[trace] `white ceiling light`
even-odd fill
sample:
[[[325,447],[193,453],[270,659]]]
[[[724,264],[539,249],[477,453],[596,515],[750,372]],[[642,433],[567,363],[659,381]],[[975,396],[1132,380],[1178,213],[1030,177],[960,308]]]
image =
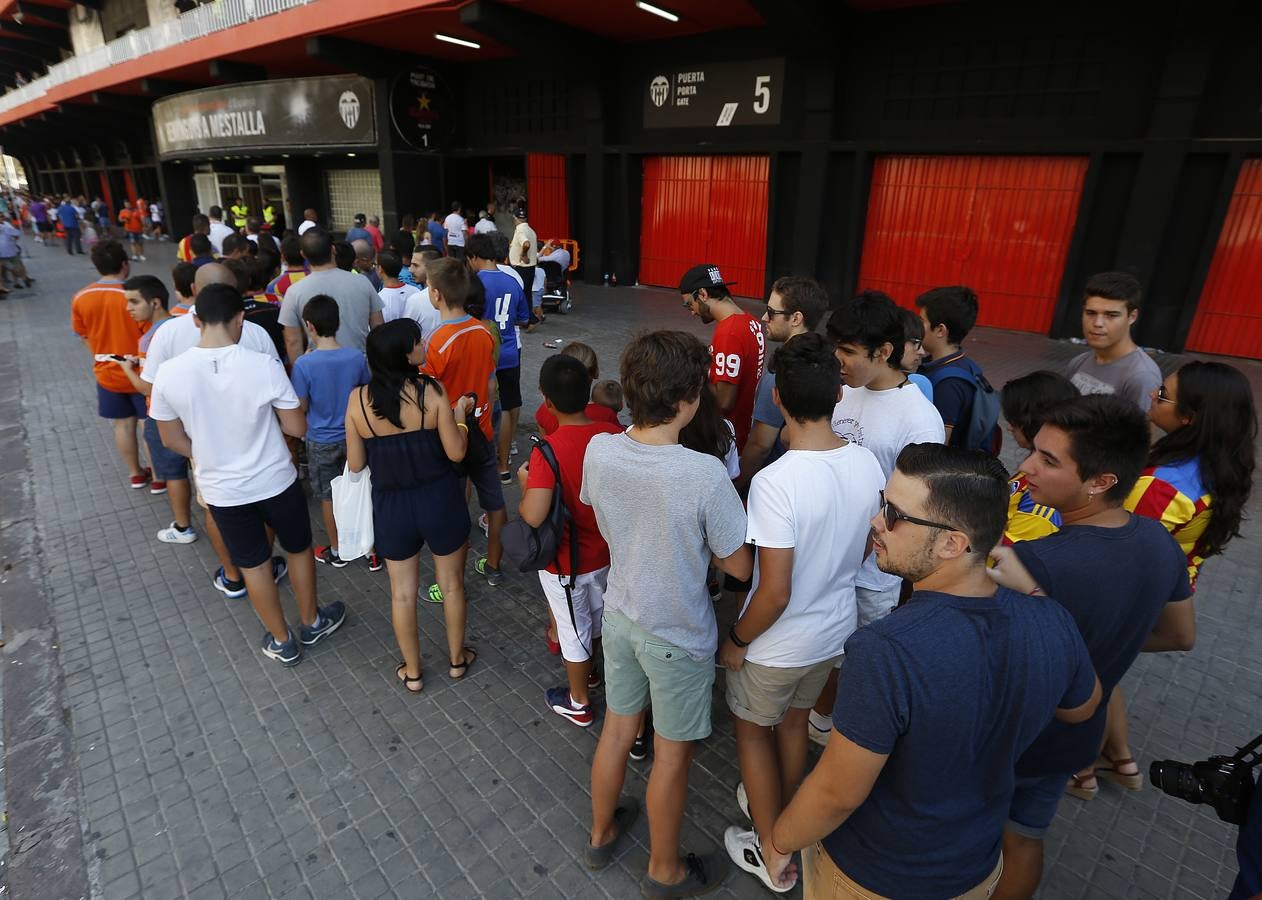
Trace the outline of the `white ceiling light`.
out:
[[[637,0],[636,7],[648,13],[658,16],[671,22],[678,22],[680,17],[676,14],[662,8],[646,2],[643,0]]]
[[[475,42],[460,38],[440,33],[435,33],[434,37],[438,40],[457,45],[473,49],[480,49],[481,45]]]

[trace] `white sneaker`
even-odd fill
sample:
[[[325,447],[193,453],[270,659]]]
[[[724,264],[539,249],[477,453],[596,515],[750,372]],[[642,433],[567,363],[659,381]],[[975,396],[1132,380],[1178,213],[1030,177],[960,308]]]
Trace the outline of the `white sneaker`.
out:
[[[740,809],[747,819],[753,820],[750,813],[747,793],[742,781],[738,785],[736,791],[736,800]]]
[[[819,714],[814,709],[809,713],[808,732],[810,740],[820,746],[824,746],[828,744],[833,725],[830,717]]]
[[[182,531],[172,522],[169,526],[157,532],[157,539],[162,542],[177,544],[188,544],[194,542],[198,539],[198,535],[191,525],[187,529]]]
[[[138,257],[140,261],[146,261],[146,257],[143,255],[142,255]]]
[[[725,847],[732,861],[741,869],[755,876],[770,890],[776,893],[788,893],[796,884],[796,880],[787,887],[782,887],[773,882],[762,855],[756,834],[752,829],[744,829],[738,826],[731,826],[726,829],[724,836]]]
[[[512,441],[510,449],[510,457],[514,457],[517,456],[519,451],[517,441]]]

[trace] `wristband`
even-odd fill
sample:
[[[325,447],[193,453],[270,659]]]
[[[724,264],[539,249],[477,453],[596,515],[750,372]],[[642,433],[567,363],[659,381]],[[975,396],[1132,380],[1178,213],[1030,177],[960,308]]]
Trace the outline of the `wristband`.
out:
[[[457,428],[464,429],[465,432],[468,433],[468,427],[465,423],[461,422],[455,423]]]
[[[737,648],[742,649],[746,649],[751,643],[740,639],[735,630],[735,623],[729,629],[729,638]]]

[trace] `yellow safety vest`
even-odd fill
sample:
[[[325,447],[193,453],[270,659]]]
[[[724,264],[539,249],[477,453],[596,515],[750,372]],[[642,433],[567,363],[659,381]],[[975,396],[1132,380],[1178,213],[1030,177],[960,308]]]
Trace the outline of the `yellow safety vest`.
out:
[[[262,211],[262,213],[265,225],[270,226],[274,224],[275,220],[275,212],[273,206],[269,204]]]
[[[250,209],[246,206],[240,206],[234,205],[230,208],[234,218],[234,225],[238,228],[244,228],[246,225],[246,220]]]

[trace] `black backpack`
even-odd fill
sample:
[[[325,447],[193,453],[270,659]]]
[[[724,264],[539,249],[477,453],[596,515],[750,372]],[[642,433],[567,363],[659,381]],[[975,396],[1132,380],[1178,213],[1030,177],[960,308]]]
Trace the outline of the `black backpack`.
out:
[[[567,581],[561,582],[566,594],[572,624],[577,632],[572,596],[572,592],[578,572],[578,532],[564,501],[561,471],[550,444],[533,434],[531,440],[553,472],[555,483],[548,515],[539,526],[532,526],[519,518],[505,523],[501,535],[504,558],[521,573],[543,570],[560,558],[562,535],[569,525],[569,556],[571,573]]]

